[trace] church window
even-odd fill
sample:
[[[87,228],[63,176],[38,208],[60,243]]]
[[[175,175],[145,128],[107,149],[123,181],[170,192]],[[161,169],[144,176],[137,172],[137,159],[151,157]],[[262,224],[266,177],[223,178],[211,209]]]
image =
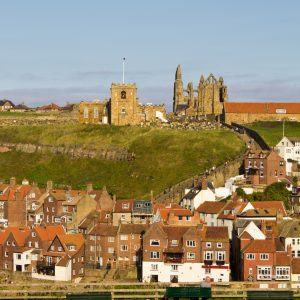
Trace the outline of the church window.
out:
[[[94,118],[97,119],[99,115],[98,110],[98,109],[96,106],[94,109]]]
[[[87,107],[85,107],[84,110],[84,118],[88,118],[89,112]]]
[[[126,99],[126,91],[121,91],[121,99]]]

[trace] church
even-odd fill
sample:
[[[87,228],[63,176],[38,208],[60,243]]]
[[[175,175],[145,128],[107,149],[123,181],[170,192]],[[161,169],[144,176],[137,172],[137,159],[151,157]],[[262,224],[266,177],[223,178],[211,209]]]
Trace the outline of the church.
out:
[[[223,107],[224,103],[228,100],[227,86],[224,85],[223,78],[216,79],[211,73],[206,80],[202,74],[196,89],[193,88],[193,83],[191,82],[188,83],[186,89],[184,89],[182,78],[181,67],[182,66],[178,65],[175,75],[174,89],[173,104],[173,111],[175,115],[178,115],[190,117],[209,116],[213,116],[218,118],[222,115],[223,111]]]
[[[135,83],[129,84],[121,83],[123,84],[113,83],[111,85],[111,95],[110,100],[86,102],[84,101],[79,104],[79,117],[80,123],[87,124],[108,124],[120,126],[129,125],[152,124],[158,122],[167,122],[165,105],[141,104],[137,95],[137,88]]]

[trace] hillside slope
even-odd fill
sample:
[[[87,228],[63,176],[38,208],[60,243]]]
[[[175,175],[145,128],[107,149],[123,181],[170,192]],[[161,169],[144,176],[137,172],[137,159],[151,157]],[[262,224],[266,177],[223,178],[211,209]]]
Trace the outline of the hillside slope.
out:
[[[62,155],[42,154],[36,153],[30,154],[13,151],[0,154],[0,178],[7,179],[11,176],[16,176],[19,181],[25,178],[36,181],[40,185],[44,184],[48,179],[52,179],[55,183],[69,184],[76,188],[84,187],[87,182],[93,182],[96,188],[101,188],[105,185],[109,192],[113,193],[122,198],[135,197],[147,197],[152,189],[155,194],[174,184],[212,167],[234,158],[244,151],[244,145],[240,139],[230,131],[222,129],[218,130],[190,131],[150,128],[102,126],[84,125],[32,126],[3,127],[0,131],[0,142],[47,144],[48,145],[78,145],[86,147],[125,147],[135,153],[135,161],[108,161],[82,158],[77,160],[72,160]]]

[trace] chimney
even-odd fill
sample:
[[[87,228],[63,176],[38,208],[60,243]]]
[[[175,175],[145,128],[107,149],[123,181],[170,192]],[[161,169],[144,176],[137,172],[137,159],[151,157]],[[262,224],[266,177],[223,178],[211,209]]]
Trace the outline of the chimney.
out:
[[[208,184],[207,177],[203,177],[201,183],[201,189],[203,190],[207,190],[208,186]]]
[[[289,244],[287,247],[287,256],[292,257],[292,246]]]
[[[47,191],[49,192],[53,190],[53,181],[52,180],[48,180],[47,183]]]
[[[154,200],[154,194],[152,189],[150,192],[150,198],[153,203]]]
[[[87,183],[87,192],[89,193],[93,191],[93,184],[91,183]]]
[[[198,188],[199,184],[199,177],[197,176],[196,175],[193,179],[193,186],[194,188]]]
[[[16,185],[16,178],[15,177],[11,177],[10,180],[10,186],[12,187]]]

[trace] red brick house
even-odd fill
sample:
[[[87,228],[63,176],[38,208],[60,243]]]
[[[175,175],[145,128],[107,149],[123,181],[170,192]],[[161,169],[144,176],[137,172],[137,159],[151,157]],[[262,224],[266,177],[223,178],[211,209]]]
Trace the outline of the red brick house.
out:
[[[255,151],[249,150],[245,155],[244,160],[245,176],[247,181],[254,185],[261,185],[259,184],[268,185],[280,181],[286,177],[286,164],[284,159],[279,156],[274,150],[268,151]]]

